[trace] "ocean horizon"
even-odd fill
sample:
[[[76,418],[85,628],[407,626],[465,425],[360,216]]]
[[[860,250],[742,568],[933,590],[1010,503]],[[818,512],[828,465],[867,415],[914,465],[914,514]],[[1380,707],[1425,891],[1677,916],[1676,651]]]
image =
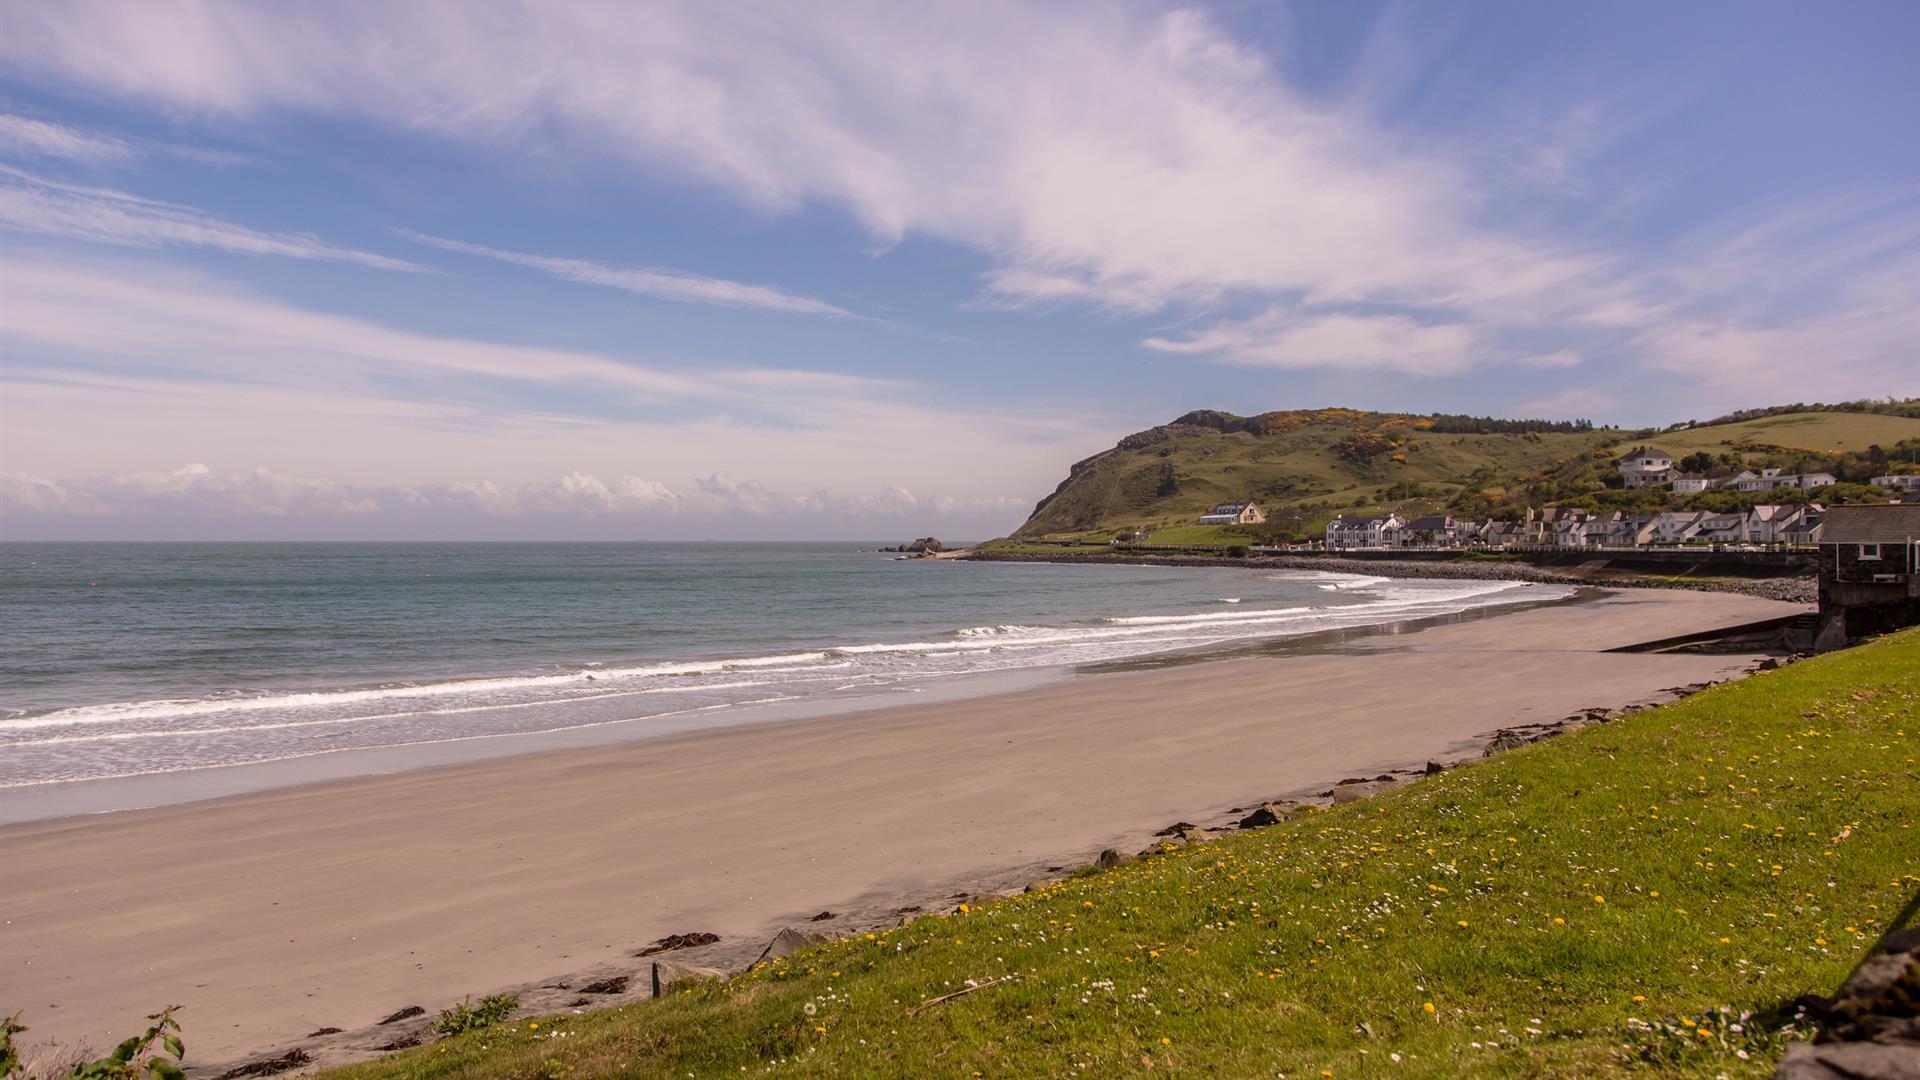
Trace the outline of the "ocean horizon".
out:
[[[1554,596],[1555,588],[1500,582],[1408,580],[1313,571],[899,561],[868,543],[252,542],[240,543],[10,543],[0,546],[0,605],[11,631],[0,646],[0,789],[152,775],[314,756],[623,724],[636,736],[732,723],[745,710],[792,703],[821,711],[905,700],[963,676],[1036,671],[1378,624]]]

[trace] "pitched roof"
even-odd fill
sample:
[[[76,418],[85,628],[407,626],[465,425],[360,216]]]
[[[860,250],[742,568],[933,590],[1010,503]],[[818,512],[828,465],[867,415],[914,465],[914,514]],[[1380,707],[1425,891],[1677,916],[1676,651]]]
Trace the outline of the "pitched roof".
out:
[[[1406,523],[1406,528],[1413,531],[1432,530],[1444,530],[1452,524],[1451,519],[1445,516],[1428,515],[1412,520]]]
[[[1635,448],[1615,459],[1617,462],[1639,457],[1653,456],[1666,458],[1670,460],[1674,458],[1672,454],[1657,447],[1646,445],[1635,447]]]
[[[1238,514],[1253,505],[1252,503],[1228,503],[1216,505],[1208,512],[1208,516],[1220,514]]]
[[[1920,540],[1920,505],[1883,505],[1834,506],[1827,511],[1821,544],[1848,543],[1875,543],[1904,544]]]

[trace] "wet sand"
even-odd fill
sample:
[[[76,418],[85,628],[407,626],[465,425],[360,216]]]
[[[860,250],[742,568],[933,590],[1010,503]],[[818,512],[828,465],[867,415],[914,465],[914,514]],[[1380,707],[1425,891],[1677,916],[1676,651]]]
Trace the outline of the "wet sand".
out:
[[[962,891],[1111,847],[1136,850],[1158,826],[1266,798],[1324,789],[1333,780],[1473,754],[1499,726],[1556,720],[1580,709],[1664,700],[1668,688],[1741,674],[1752,656],[1615,653],[1606,649],[1795,613],[1796,606],[1732,594],[1637,590],[1483,619],[1382,635],[1299,653],[1088,675],[1003,696],[914,705],[326,782],[184,805],[13,825],[0,831],[0,1014],[18,1010],[32,1035],[108,1046],[161,1004],[182,1003],[192,1062],[209,1063],[292,1043],[318,1027],[360,1028],[407,1004],[437,1009],[465,996],[609,965],[637,969],[630,951],[670,932],[713,931],[743,950],[818,911],[882,913],[905,897]]]

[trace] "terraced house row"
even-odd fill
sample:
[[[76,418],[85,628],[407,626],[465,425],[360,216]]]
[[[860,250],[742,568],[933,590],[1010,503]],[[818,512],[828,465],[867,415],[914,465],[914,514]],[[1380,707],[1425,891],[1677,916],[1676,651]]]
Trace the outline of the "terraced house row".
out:
[[[1808,545],[1818,543],[1827,512],[1819,503],[1757,505],[1744,512],[1683,511],[1654,513],[1553,508],[1527,511],[1522,519],[1463,521],[1445,515],[1404,519],[1396,514],[1341,515],[1326,525],[1324,544],[1328,550],[1361,550],[1395,548],[1627,548],[1685,544]]]

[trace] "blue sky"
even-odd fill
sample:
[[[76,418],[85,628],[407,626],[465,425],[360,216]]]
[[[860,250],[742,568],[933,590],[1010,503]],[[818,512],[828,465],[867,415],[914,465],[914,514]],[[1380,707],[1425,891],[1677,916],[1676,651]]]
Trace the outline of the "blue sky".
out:
[[[1908,3],[1034,4],[15,3],[0,11],[0,535],[11,537],[613,538],[982,536],[1010,530],[1076,459],[1191,408],[1357,407],[1661,423],[1782,401],[1920,394],[1920,131],[1919,7]]]

